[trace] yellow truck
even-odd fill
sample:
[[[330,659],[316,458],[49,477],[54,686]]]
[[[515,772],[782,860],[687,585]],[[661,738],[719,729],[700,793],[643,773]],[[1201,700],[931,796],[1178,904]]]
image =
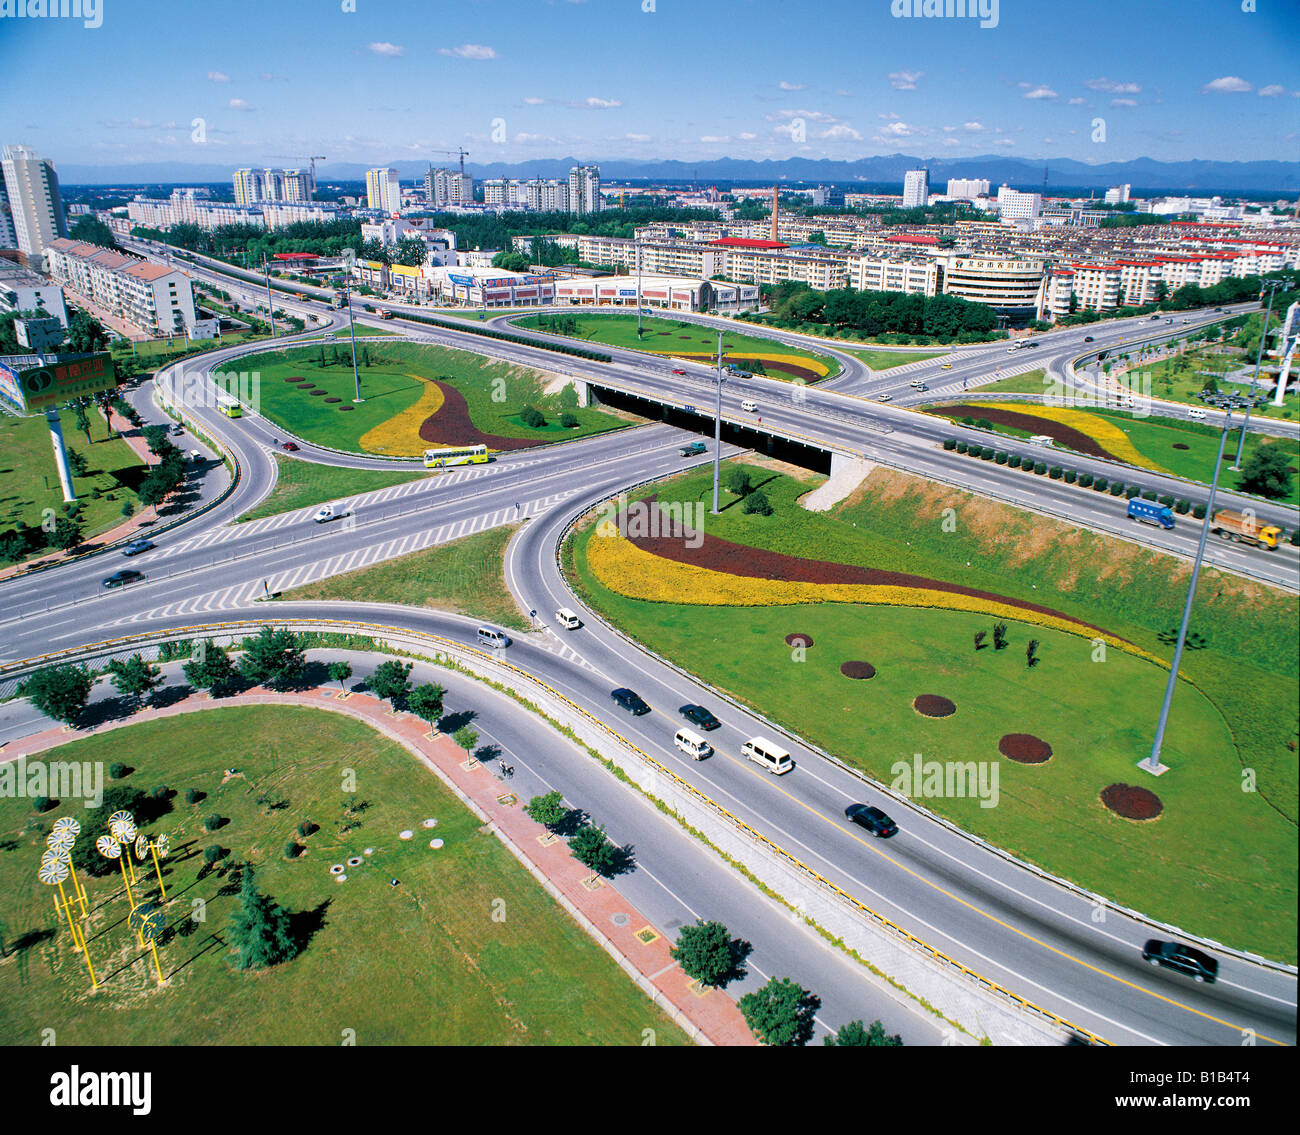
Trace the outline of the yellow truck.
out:
[[[1210,531],[1225,539],[1263,547],[1271,550],[1276,549],[1282,530],[1279,526],[1261,524],[1253,514],[1224,510],[1215,513]]]

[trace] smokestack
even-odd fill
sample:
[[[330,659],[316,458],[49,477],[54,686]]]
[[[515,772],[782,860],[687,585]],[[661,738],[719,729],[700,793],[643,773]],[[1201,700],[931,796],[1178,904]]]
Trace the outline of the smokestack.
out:
[[[774,184],[772,192],[771,230],[770,239],[774,242],[778,242],[778,214],[779,210],[778,197],[778,186]]]

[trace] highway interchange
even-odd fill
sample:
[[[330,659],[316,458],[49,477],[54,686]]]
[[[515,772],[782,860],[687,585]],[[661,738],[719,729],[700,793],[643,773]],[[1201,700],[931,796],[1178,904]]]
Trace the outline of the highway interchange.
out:
[[[1207,988],[1151,969],[1139,957],[1151,926],[1112,909],[1098,923],[1092,900],[922,814],[792,737],[795,774],[777,780],[738,759],[742,739],[776,728],[635,645],[582,606],[559,572],[555,549],[571,520],[625,487],[680,471],[686,431],[667,423],[649,424],[547,449],[501,455],[492,463],[346,499],[349,522],[315,526],[309,508],[234,526],[230,521],[265,497],[274,485],[273,441],[284,433],[254,414],[232,422],[208,406],[189,406],[184,413],[237,457],[240,476],[227,501],[159,538],[156,549],[134,559],[147,581],[107,596],[98,585],[114,555],[94,556],[1,585],[0,663],[134,632],[185,626],[226,616],[333,617],[390,623],[472,644],[476,622],[440,612],[355,603],[284,602],[259,609],[256,598],[501,524],[527,519],[507,550],[506,581],[523,609],[538,611],[539,633],[517,636],[508,660],[556,688],[859,900],[984,976],[1116,1044],[1240,1044],[1245,1029],[1265,1043],[1295,1043],[1296,974],[1222,954],[1220,982]],[[1184,328],[1123,321],[1043,335],[1038,351],[1006,355],[1005,346],[961,348],[945,373],[940,358],[895,372],[871,372],[860,360],[819,343],[844,369],[834,380],[808,389],[760,377],[723,384],[723,417],[833,450],[890,465],[1188,557],[1195,550],[1196,525],[1133,532],[1120,501],[941,450],[942,437],[986,437],[909,411],[907,405],[996,379],[996,366],[1042,366],[1060,376],[1082,351],[1184,332]],[[717,916],[755,944],[755,975],[791,975],[823,996],[822,1028],[856,1017],[879,1017],[911,1043],[939,1043],[935,1020],[894,995],[738,879],[636,796],[554,735],[540,743],[517,705],[438,675],[454,696],[480,709],[479,728],[509,755],[522,796],[556,787],[608,825],[612,839],[636,844],[638,869],[617,885],[667,922]],[[612,363],[590,363],[441,328],[406,322],[403,336],[580,377],[603,389],[708,411],[698,427],[711,435],[712,372],[611,348]],[[1266,552],[1211,544],[1212,564],[1295,591],[1300,578],[1294,546]],[[683,759],[670,743],[679,707],[690,700],[712,707],[724,723],[714,737],[719,756],[698,764]],[[884,804],[902,830],[885,844],[849,828],[842,809],[855,799]],[[1148,474],[1128,478],[1112,464],[1071,455],[1070,464],[1203,502],[1205,488]],[[175,385],[182,367],[237,371],[238,357],[265,349],[265,343],[191,360],[159,375],[160,386]],[[341,455],[300,440],[298,459],[369,468],[416,468],[410,463]],[[610,688],[633,686],[655,710],[645,718],[628,718],[609,703]],[[30,729],[30,708],[10,702],[0,710],[0,741]],[[338,333],[344,322],[325,306],[292,301],[284,309],[310,313]],[[580,611],[584,627],[568,633],[548,625],[560,605]],[[163,421],[147,383],[131,395],[146,418]],[[223,467],[210,462],[202,487],[207,500],[223,488]],[[1264,505],[1259,515],[1296,527],[1295,511]],[[236,292],[239,286],[196,267],[192,273]],[[727,435],[743,445],[763,444],[755,430]],[[1259,504],[1221,491],[1218,507]],[[1188,317],[1194,326],[1224,317],[1202,312]],[[741,397],[760,403],[756,416],[740,410]],[[931,386],[922,396],[905,384],[917,377]],[[1009,452],[1043,453],[1000,438]]]

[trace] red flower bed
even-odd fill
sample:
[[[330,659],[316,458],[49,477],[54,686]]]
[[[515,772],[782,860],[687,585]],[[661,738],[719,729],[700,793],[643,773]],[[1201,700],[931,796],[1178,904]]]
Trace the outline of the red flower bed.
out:
[[[810,647],[814,644],[814,640],[811,635],[799,633],[792,633],[785,636],[785,641],[787,645],[793,646],[800,645],[806,647]]]
[[[464,396],[452,386],[442,382],[434,381],[444,398],[443,405],[421,424],[419,434],[422,440],[451,447],[484,444],[494,450],[514,450],[527,448],[546,443],[539,439],[501,437],[483,433],[472,423]]]
[[[351,411],[356,408],[352,405],[348,404],[344,404],[337,407],[340,411]]]
[[[995,424],[1026,430],[1035,435],[1047,435],[1072,450],[1086,455],[1113,460],[1119,459],[1103,447],[1092,437],[1076,429],[1046,418],[1004,410],[963,404],[953,405],[949,404],[939,408],[928,408],[925,412],[945,417],[957,417],[968,416],[985,419]]]
[[[328,392],[324,389],[318,389],[310,390],[310,396],[326,396]]]
[[[1163,804],[1157,795],[1146,788],[1121,784],[1112,784],[1102,790],[1100,797],[1104,805],[1110,810],[1123,818],[1134,820],[1150,820],[1159,816],[1163,810]]]
[[[746,546],[706,534],[697,547],[686,546],[687,530],[674,519],[658,511],[657,502],[652,496],[645,502],[657,511],[645,527],[659,536],[629,536],[637,547],[663,558],[745,577],[773,580],[834,584],[863,584],[923,588],[993,601],[1024,610],[1053,616],[1093,631],[1102,629],[1050,608],[1025,601],[912,574],[802,558],[774,551]],[[700,535],[696,533],[690,543],[697,543]]]
[[[875,676],[876,670],[870,663],[863,661],[845,661],[840,668],[841,673],[847,677],[854,679],[869,679]]]
[[[324,401],[328,404],[336,404],[342,401],[340,398],[334,397],[327,397]]]
[[[1050,760],[1053,754],[1049,744],[1033,735],[1025,734],[1007,734],[1002,737],[998,744],[999,753],[1021,764],[1040,764]]]
[[[948,699],[938,695],[918,695],[913,702],[913,707],[915,711],[924,716],[934,718],[943,718],[953,715],[956,711],[955,703]]]

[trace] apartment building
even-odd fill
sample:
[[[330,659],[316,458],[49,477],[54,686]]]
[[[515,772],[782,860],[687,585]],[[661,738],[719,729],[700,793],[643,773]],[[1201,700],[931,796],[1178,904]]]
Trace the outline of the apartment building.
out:
[[[949,179],[947,183],[946,194],[949,198],[960,199],[970,199],[989,196],[990,184],[987,179]]]
[[[315,186],[310,170],[296,169],[263,169],[243,168],[235,171],[232,178],[234,198],[237,205],[249,206],[265,202],[280,203],[309,203],[314,196]]]
[[[902,207],[906,209],[923,206],[927,204],[929,196],[929,178],[927,169],[907,171],[905,175],[902,199]]]
[[[44,312],[61,323],[63,327],[67,327],[68,317],[62,287],[25,267],[8,259],[0,259],[0,313],[18,313],[28,311]]]
[[[601,212],[603,203],[600,191],[600,168],[594,165],[570,168],[568,179],[567,194],[569,211],[578,214]]]
[[[65,216],[60,196],[58,178],[53,163],[40,157],[36,151],[21,145],[7,145],[0,153],[0,180],[4,181],[8,223],[0,226],[12,232],[14,243],[27,257],[29,266],[39,271],[42,267],[45,249],[54,239],[67,237]]]
[[[166,265],[152,263],[131,255],[60,237],[50,244],[47,251],[51,274],[54,279],[82,295],[101,308],[149,333],[163,335],[186,332],[194,327],[195,317],[191,284],[183,273]]]
[[[1026,193],[1012,189],[1005,184],[999,188],[997,196],[997,206],[1000,220],[1004,222],[1031,222],[1037,220],[1042,210],[1042,195],[1037,193]]]
[[[991,306],[998,314],[1015,321],[1034,317],[1041,306],[1045,284],[1045,266],[1043,260],[1003,258],[958,254],[946,257],[942,287],[943,293]]]
[[[338,207],[332,204],[268,202],[252,205],[216,203],[199,198],[192,189],[176,189],[167,200],[137,197],[127,205],[128,218],[134,225],[165,230],[182,223],[193,224],[206,231],[227,225],[248,225],[274,230],[300,221],[329,222],[343,215]]]
[[[848,260],[848,286],[862,291],[888,291],[935,296],[942,286],[943,264],[938,260],[924,257],[894,258],[865,255]]]
[[[431,167],[426,172],[424,186],[425,202],[435,207],[459,206],[472,204],[474,200],[473,177],[456,170],[444,168],[435,169]]]
[[[366,178],[367,206],[371,209],[376,209],[386,213],[394,214],[401,211],[401,192],[398,171],[394,168],[367,169]]]

